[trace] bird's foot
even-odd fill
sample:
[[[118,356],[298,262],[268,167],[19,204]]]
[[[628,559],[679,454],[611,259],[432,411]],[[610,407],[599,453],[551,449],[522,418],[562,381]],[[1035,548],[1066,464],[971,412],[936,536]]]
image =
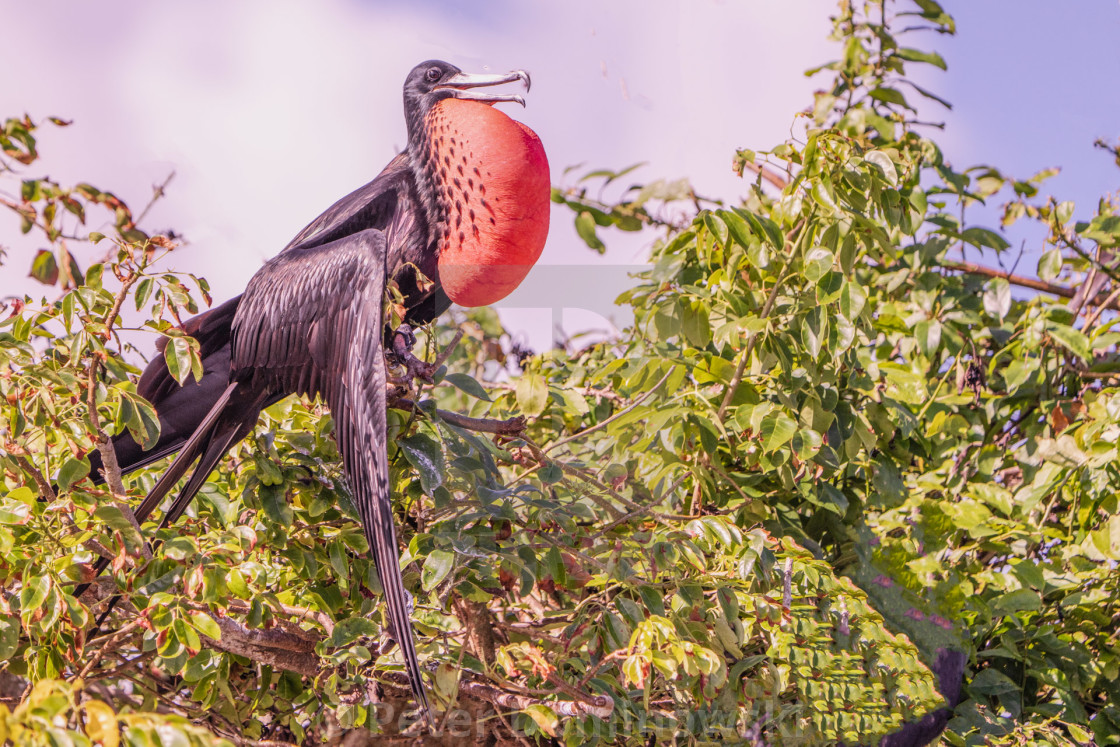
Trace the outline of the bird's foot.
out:
[[[392,348],[390,354],[406,371],[402,377],[393,377],[394,381],[419,379],[429,384],[433,383],[433,376],[439,366],[423,361],[414,356],[411,351],[416,342],[416,338],[410,326],[402,323],[393,333],[391,344]]]

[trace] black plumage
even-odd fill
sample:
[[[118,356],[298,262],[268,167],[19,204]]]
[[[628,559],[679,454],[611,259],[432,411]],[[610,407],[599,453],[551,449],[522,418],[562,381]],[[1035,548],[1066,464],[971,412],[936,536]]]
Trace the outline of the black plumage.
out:
[[[251,432],[263,408],[291,394],[320,396],[328,403],[336,424],[335,436],[384,593],[392,634],[402,651],[413,691],[426,716],[428,705],[409,623],[408,600],[399,569],[399,554],[389,493],[386,436],[383,303],[387,278],[393,278],[403,296],[409,325],[429,323],[451,304],[439,285],[437,246],[448,219],[437,197],[440,177],[433,173],[425,114],[438,101],[451,97],[487,101],[521,101],[518,95],[471,93],[471,89],[519,80],[529,84],[526,73],[472,76],[447,63],[432,61],[416,66],[405,81],[404,99],[410,144],[374,180],[343,198],[303,229],[286,248],[254,275],[243,294],[187,321],[183,329],[199,341],[204,371],[203,380],[179,386],[159,355],[142,375],[137,391],[154,405],[161,421],[161,436],[152,450],[144,451],[125,433],[112,442],[123,470],[132,470],[178,451],[178,456],[137,510],[136,517],[143,522],[197,461],[197,466],[163,518],[163,527],[178,519],[227,450]],[[95,451],[90,456],[95,475],[102,467]]]

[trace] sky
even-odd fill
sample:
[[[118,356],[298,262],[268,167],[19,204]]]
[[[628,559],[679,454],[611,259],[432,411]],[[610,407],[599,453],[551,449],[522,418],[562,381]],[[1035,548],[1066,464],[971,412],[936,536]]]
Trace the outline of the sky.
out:
[[[217,301],[241,292],[252,273],[323,209],[376,174],[406,144],[400,85],[415,63],[440,58],[473,73],[528,69],[534,81],[526,109],[504,107],[542,136],[557,184],[572,184],[564,169],[583,164],[573,173],[647,163],[631,176],[637,181],[688,176],[700,194],[734,202],[746,187],[729,169],[736,148],[767,149],[789,138],[795,113],[806,108],[823,79],[807,79],[802,72],[838,55],[828,36],[834,0],[585,0],[467,3],[444,0],[322,0],[314,4],[283,0],[70,3],[0,0],[7,26],[0,54],[0,114],[73,119],[69,128],[41,130],[41,170],[64,184],[81,180],[115,192],[137,209],[147,202],[153,185],[175,172],[166,197],[154,207],[144,227],[151,231],[173,228],[190,242],[172,255],[169,266],[207,276]],[[1064,171],[1047,186],[1087,210],[1098,196],[1118,189],[1120,171],[1091,142],[1119,137],[1120,4],[1113,2],[1052,3],[1039,0],[946,1],[958,21],[958,37],[920,37],[948,60],[949,72],[931,71],[922,82],[955,104],[953,110],[923,109],[923,117],[947,122],[936,137],[954,166],[990,163],[1020,177],[1056,165]],[[652,237],[603,234],[611,250],[600,258],[579,242],[568,210],[556,208],[545,253],[523,289],[503,303],[503,321],[536,350],[548,345],[558,323],[570,331],[626,321],[608,302],[627,284],[626,273],[642,262]],[[15,217],[0,214],[0,244],[10,249],[7,267],[0,268],[0,294],[28,290],[24,274],[36,245],[19,238]],[[1016,271],[1033,274],[1034,262],[1028,255]]]

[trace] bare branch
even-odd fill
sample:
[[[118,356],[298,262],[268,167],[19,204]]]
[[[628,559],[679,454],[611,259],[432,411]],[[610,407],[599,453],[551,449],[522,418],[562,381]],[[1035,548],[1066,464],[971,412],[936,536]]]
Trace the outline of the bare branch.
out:
[[[609,718],[613,711],[613,700],[603,696],[589,696],[586,701],[547,701],[510,693],[485,683],[472,681],[461,681],[459,687],[460,693],[472,698],[490,703],[498,707],[516,710],[523,710],[533,705],[544,705],[561,716],[581,717],[585,715],[592,715],[604,719]]]
[[[1032,278],[1026,277],[968,262],[944,260],[940,264],[945,268],[985,277],[1006,279],[1011,284],[1047,293],[1064,298],[1072,299],[1078,290]],[[1117,300],[1102,292],[1087,303],[1090,305],[1120,311]]]
[[[464,335],[463,331],[460,327],[456,332],[452,340],[436,357],[432,362],[433,369],[437,369],[445,363],[457,346]]]
[[[524,417],[519,416],[503,420],[470,417],[437,408],[436,413],[439,418],[452,425],[473,431],[500,435],[517,436],[523,433],[526,424]],[[424,413],[419,404],[410,399],[402,397],[395,397],[388,400],[388,406],[398,409]]]
[[[9,447],[9,452],[20,467],[31,476],[39,490],[41,496],[49,502],[53,502],[56,497],[55,491],[43,474],[31,461],[24,456],[12,453]]]
[[[237,655],[284,670],[311,677],[317,676],[320,671],[320,662],[314,651],[316,641],[312,635],[297,635],[290,631],[278,628],[267,630],[251,629],[230,618],[213,616],[221,631],[221,639],[217,640],[201,635],[202,641],[209,647]]]
[[[785,190],[789,185],[789,181],[780,174],[765,167],[764,165],[744,160],[741,165],[746,169],[756,174],[779,190]]]

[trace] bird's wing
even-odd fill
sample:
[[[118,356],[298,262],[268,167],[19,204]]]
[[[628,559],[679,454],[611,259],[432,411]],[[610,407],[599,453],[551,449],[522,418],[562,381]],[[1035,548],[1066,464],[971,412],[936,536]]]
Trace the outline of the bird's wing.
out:
[[[282,251],[287,251],[300,246],[312,246],[330,242],[365,229],[386,230],[396,210],[396,199],[401,182],[411,178],[406,153],[401,153],[388,163],[379,175],[371,181],[340,199],[299,232]]]
[[[409,621],[408,602],[400,571],[398,546],[390,497],[386,447],[385,372],[382,348],[382,308],[385,284],[386,239],[380,231],[368,230],[324,245],[296,247],[273,258],[250,280],[233,325],[232,356],[233,379],[254,389],[264,386],[321,395],[326,399],[335,421],[335,436],[382,587],[393,636],[401,649],[412,688],[427,717],[428,706]]]
[[[451,304],[438,282],[438,256],[432,247],[428,221],[418,195],[414,177],[405,153],[401,153],[392,160],[375,179],[340,199],[294,237],[281,253],[310,248],[338,240],[363,230],[376,229],[385,235],[387,250],[386,276],[395,280],[405,300],[408,323],[415,327],[428,323],[444,312]],[[436,283],[432,284],[421,283],[416,270]]]

